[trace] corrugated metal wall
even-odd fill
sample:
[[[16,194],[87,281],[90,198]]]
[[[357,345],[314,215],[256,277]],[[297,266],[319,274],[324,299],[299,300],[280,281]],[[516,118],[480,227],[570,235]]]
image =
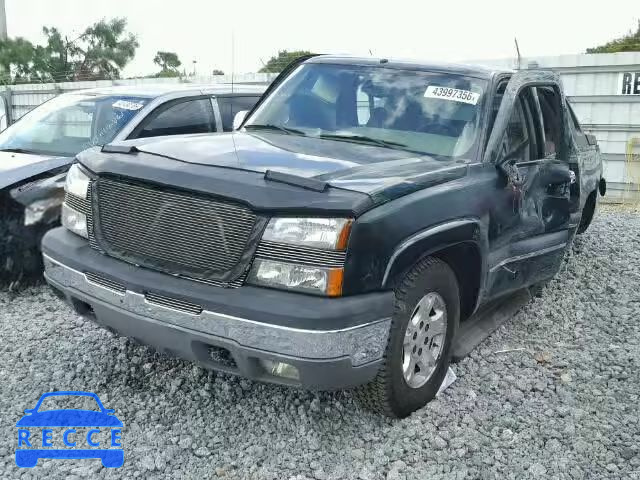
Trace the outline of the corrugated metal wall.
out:
[[[614,201],[626,198],[633,201],[640,201],[640,94],[623,95],[621,87],[623,73],[640,74],[640,52],[626,52],[613,54],[570,55],[550,57],[529,57],[520,59],[520,67],[525,68],[532,64],[557,71],[561,76],[565,90],[584,129],[597,137],[604,159],[605,176],[609,187],[607,200]],[[476,61],[474,63],[512,68],[517,68],[517,59],[494,60]],[[628,159],[628,149],[634,158]],[[633,148],[629,147],[638,138]]]

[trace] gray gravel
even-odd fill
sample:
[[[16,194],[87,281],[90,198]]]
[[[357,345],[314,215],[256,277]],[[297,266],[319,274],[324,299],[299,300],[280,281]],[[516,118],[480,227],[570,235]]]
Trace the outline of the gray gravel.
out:
[[[393,421],[359,410],[349,392],[318,394],[253,382],[207,371],[192,364],[159,355],[80,320],[42,286],[13,297],[0,293],[0,477],[5,478],[83,478],[89,476],[156,478],[365,479],[474,479],[479,478],[640,479],[640,217],[639,213],[603,211],[585,237],[579,240],[561,273],[544,292],[470,356],[454,368],[459,378],[441,397],[403,421]],[[94,390],[124,423],[125,466],[116,470],[103,469],[98,460],[68,461],[42,459],[34,470],[20,470],[14,465],[15,423],[45,390]]]

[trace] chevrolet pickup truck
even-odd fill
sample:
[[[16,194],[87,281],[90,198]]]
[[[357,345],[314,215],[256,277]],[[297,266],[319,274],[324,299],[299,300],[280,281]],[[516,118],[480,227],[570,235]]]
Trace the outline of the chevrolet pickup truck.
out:
[[[62,227],[48,232],[43,241],[46,280],[76,311],[108,329],[211,368],[256,379],[316,389],[356,388],[356,397],[372,410],[394,417],[405,417],[435,396],[449,367],[453,339],[463,324],[483,305],[548,280],[556,274],[575,234],[586,230],[605,188],[599,151],[593,137],[582,132],[555,73],[541,70],[501,71],[467,66],[422,64],[383,59],[317,56],[300,59],[278,76],[235,133],[112,144],[80,153],[67,178]]]

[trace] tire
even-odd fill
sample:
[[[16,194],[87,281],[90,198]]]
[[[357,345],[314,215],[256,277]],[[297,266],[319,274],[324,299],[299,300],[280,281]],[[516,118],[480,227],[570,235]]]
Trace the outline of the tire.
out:
[[[582,212],[580,223],[577,230],[577,235],[583,234],[587,230],[591,223],[594,217],[596,209],[597,203],[597,191],[593,191],[589,196],[586,202]]]
[[[447,372],[450,361],[452,341],[459,321],[460,299],[458,284],[455,274],[447,264],[441,260],[433,257],[427,257],[412,267],[395,288],[395,307],[390,329],[389,337],[382,365],[376,377],[371,382],[356,389],[355,396],[358,402],[366,409],[395,418],[403,418],[425,405],[434,398]],[[416,334],[428,335],[424,339],[424,345],[433,346],[438,349],[434,368],[424,369],[425,375],[415,373],[420,367],[414,367],[412,377],[407,381],[406,372],[412,372],[403,347],[408,326],[414,334],[406,337],[412,345],[410,338],[415,342]],[[429,306],[429,300],[435,300],[434,305],[443,305],[446,321],[444,327],[429,322],[438,314],[428,314],[426,322],[433,326],[432,332],[439,329],[443,332],[438,338],[438,342],[428,337],[429,328],[418,329],[421,323],[418,313],[443,311]],[[418,341],[421,346],[423,336],[418,336]],[[409,368],[403,368],[403,361]],[[413,325],[413,321],[418,321],[417,325]]]

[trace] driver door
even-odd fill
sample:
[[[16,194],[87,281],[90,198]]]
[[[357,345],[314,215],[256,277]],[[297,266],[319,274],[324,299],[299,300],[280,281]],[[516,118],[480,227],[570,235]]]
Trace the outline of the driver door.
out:
[[[498,177],[490,221],[489,234],[490,253],[489,262],[488,296],[492,298],[551,278],[559,268],[569,241],[570,197],[570,178],[567,133],[564,121],[560,118],[545,120],[538,97],[538,88],[550,89],[556,94],[545,97],[546,102],[557,102],[555,111],[566,114],[566,104],[556,73],[541,71],[521,71],[513,75],[505,89],[487,145],[484,161],[494,165]]]

